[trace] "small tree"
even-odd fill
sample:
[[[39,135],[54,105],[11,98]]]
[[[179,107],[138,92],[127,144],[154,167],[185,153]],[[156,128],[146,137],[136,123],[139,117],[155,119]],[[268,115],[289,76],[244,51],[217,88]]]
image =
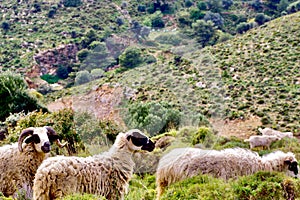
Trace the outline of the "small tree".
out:
[[[119,64],[124,67],[128,68],[132,68],[136,67],[142,63],[142,59],[141,50],[139,48],[133,47],[128,47],[119,57]]]
[[[203,20],[208,21],[212,21],[216,27],[217,26],[218,28],[222,28],[223,24],[224,24],[224,20],[222,16],[218,13],[214,13],[209,11],[207,11],[203,19]]]
[[[196,22],[192,24],[193,34],[193,35],[196,39],[202,46],[206,46],[207,45],[212,44],[211,38],[212,39],[216,32],[215,31],[214,24],[210,21],[207,22],[203,20],[197,20]]]
[[[37,109],[41,109],[44,111],[48,110],[47,109],[41,106],[38,102],[36,98],[29,95],[27,91],[27,86],[22,76],[21,75],[10,72],[1,72],[0,77],[0,121],[4,121],[6,117],[8,117],[10,113],[17,113],[23,111],[26,113]]]
[[[270,21],[270,17],[262,13],[258,13],[255,18],[255,22],[256,22],[260,25],[264,24],[265,22]]]
[[[250,28],[250,24],[246,23],[247,22],[243,22],[239,24],[238,24],[236,29],[237,33],[240,33],[241,34],[249,30]]]
[[[75,80],[75,84],[76,84],[80,85],[91,81],[92,80],[92,76],[88,71],[85,70],[77,72]]]

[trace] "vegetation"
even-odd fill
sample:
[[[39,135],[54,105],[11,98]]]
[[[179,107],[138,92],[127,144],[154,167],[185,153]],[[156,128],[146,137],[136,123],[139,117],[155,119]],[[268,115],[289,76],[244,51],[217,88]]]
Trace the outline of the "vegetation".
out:
[[[57,0],[51,1],[18,1],[6,0],[1,2],[0,31],[0,115],[1,127],[7,128],[8,132],[2,144],[16,141],[21,130],[27,127],[50,125],[59,133],[60,140],[68,141],[68,147],[64,149],[55,148],[53,154],[88,156],[106,150],[114,140],[117,134],[125,129],[132,128],[140,128],[155,140],[167,138],[162,149],[157,148],[151,158],[154,166],[159,157],[173,148],[197,145],[202,148],[211,149],[220,149],[232,147],[250,148],[240,137],[229,137],[219,136],[211,123],[216,119],[239,122],[253,116],[259,119],[262,127],[269,127],[283,131],[292,131],[296,136],[300,134],[299,85],[300,1],[294,0],[259,1],[225,0],[182,1],[156,0],[106,1]],[[251,176],[242,177],[226,182],[207,175],[200,175],[174,184],[168,188],[162,199],[300,199],[299,182],[279,173],[259,172]],[[74,109],[64,109],[50,113],[44,106],[55,101],[70,97],[79,99],[90,93],[95,93],[95,101],[99,100],[113,110],[100,119],[73,104]],[[146,172],[135,175],[130,184],[130,192],[125,199],[154,199],[156,195],[155,186],[155,174]],[[254,149],[261,155],[275,150],[292,151],[300,159],[300,150],[297,139],[283,139],[272,144],[270,150]],[[108,94],[114,95],[113,89],[121,87],[125,96],[113,97],[118,105],[109,104],[110,98],[101,98]],[[64,199],[104,199],[97,196],[85,194],[74,194]],[[58,49],[63,45],[73,44],[75,48],[67,54],[59,53]],[[53,92],[53,83],[62,87],[59,91]],[[53,53],[53,57],[47,58],[49,50]],[[40,54],[47,62],[41,64]],[[104,84],[109,89],[100,90]],[[111,116],[120,111],[121,115]],[[36,90],[29,90],[28,85]],[[67,48],[61,52],[68,52]]]

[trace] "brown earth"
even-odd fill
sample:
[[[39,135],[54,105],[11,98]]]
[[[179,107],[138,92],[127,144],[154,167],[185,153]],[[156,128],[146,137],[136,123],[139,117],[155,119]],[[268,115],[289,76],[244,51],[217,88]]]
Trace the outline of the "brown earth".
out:
[[[60,98],[54,102],[48,104],[47,106],[50,111],[56,111],[65,108],[71,108],[76,111],[81,111],[91,113],[99,119],[108,119],[116,121],[120,124],[123,124],[122,120],[120,116],[120,108],[117,106],[120,105],[124,99],[129,98],[124,95],[124,89],[120,86],[112,86],[107,84],[99,87],[94,90],[88,92],[80,95],[69,97]],[[251,135],[256,135],[258,127],[262,125],[259,117],[253,116],[245,119],[227,120],[215,119],[211,119],[210,121],[213,127],[218,133],[219,135],[228,137],[233,136],[243,139],[247,138]]]

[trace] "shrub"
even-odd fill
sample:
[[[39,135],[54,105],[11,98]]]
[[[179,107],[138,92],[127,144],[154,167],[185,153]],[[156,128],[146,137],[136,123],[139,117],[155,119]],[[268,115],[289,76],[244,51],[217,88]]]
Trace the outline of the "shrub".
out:
[[[75,84],[79,85],[90,82],[92,79],[92,75],[86,70],[82,70],[84,71],[80,71],[76,73],[75,82]]]
[[[52,84],[58,82],[59,78],[58,76],[49,74],[45,74],[40,77],[40,78],[46,81],[47,83]]]
[[[255,18],[255,22],[256,22],[260,25],[264,24],[265,22],[270,21],[271,18],[268,16],[262,13],[258,13]]]
[[[91,74],[93,78],[94,79],[98,79],[103,77],[105,72],[104,71],[103,69],[97,68],[98,69],[93,69],[91,72]]]
[[[255,200],[266,199],[285,199],[284,196],[285,196],[284,191],[282,187],[284,185],[282,185],[286,177],[281,173],[277,172],[258,172],[254,174],[249,176],[241,177],[233,186],[234,191],[236,194],[238,199],[245,200],[251,199]]]
[[[181,116],[182,115],[180,111],[169,104],[165,102],[149,102],[145,103],[140,102],[129,105],[128,110],[124,115],[124,121],[129,128],[136,128],[147,131],[151,136],[153,136],[159,133],[163,133],[170,129],[178,127],[180,122]]]
[[[10,28],[10,24],[8,22],[4,21],[3,23],[2,21],[1,27],[4,31],[8,31]]]
[[[238,24],[236,29],[237,33],[240,33],[241,34],[249,30],[250,28],[250,24],[246,23],[247,22],[243,22],[239,24]]]
[[[2,72],[0,75],[0,97],[1,95],[0,102],[0,121],[4,121],[6,117],[7,117],[12,113],[18,113],[23,111],[26,113],[39,109],[42,109],[43,111],[47,111],[47,109],[40,105],[37,99],[29,94],[27,90],[27,86],[22,76],[8,71],[9,72]]]
[[[206,143],[204,144],[209,145],[213,142],[214,136],[214,135],[211,129],[207,127],[200,127],[200,129],[199,127],[197,131],[193,136],[192,143],[193,145],[201,143]]]
[[[224,20],[222,16],[218,13],[214,13],[209,11],[207,11],[203,19],[204,20],[207,22],[208,21],[212,21],[216,27],[217,26],[218,28],[222,28],[222,27],[224,23]]]
[[[86,59],[90,52],[88,49],[83,49],[77,52],[77,57],[80,62],[82,62]]]
[[[197,20],[196,22],[192,24],[193,34],[193,35],[197,41],[198,42],[203,46],[209,45],[214,43],[212,40],[212,39],[216,32],[214,26],[214,24],[210,21],[207,22],[203,20]]]
[[[163,44],[169,44],[175,46],[177,46],[181,44],[182,40],[182,38],[175,33],[164,33],[160,35],[155,38],[155,41],[160,43]]]
[[[141,50],[139,48],[133,47],[128,47],[119,57],[119,64],[123,67],[130,68],[134,68],[141,64],[142,63],[142,59]]]

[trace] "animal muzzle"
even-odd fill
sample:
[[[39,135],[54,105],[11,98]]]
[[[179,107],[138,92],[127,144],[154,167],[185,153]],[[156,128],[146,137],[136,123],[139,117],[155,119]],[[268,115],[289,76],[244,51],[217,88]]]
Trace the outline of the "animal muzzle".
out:
[[[50,142],[45,142],[41,148],[44,153],[46,153],[50,152],[51,148]]]

